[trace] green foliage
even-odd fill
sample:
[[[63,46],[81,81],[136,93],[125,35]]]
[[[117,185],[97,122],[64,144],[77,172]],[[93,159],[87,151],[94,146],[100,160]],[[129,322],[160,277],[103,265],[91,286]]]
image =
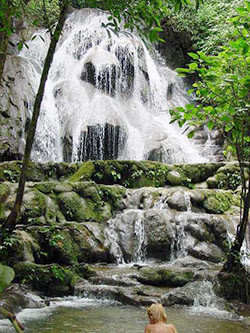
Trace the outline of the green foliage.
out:
[[[20,241],[15,232],[11,232],[7,230],[1,230],[1,235],[0,233],[1,238],[0,249],[1,256],[0,257],[1,261],[9,262],[8,261],[8,256],[9,252],[12,248],[14,246],[19,243],[20,243]]]
[[[239,172],[236,172],[231,174],[227,173],[226,175],[226,179],[223,179],[219,180],[218,184],[218,188],[221,189],[225,187],[225,186],[229,189],[236,190],[237,188],[241,183],[241,177]]]
[[[11,282],[14,278],[15,274],[14,270],[10,267],[3,265],[0,262],[0,292],[2,292]]]
[[[241,0],[225,0],[217,1],[218,0],[203,1],[197,13],[196,9],[196,1],[190,0],[191,4],[182,11],[176,13],[173,7],[168,18],[167,24],[173,26],[176,31],[187,31],[191,36],[194,48],[210,54],[214,54],[219,51],[221,46],[229,39],[233,29],[230,25],[227,20],[236,14],[235,8],[242,5],[245,1]]]
[[[3,173],[7,180],[8,180],[13,183],[17,182],[19,175],[19,174],[14,171],[9,169],[5,169],[3,172]]]
[[[232,149],[239,161],[249,161],[249,153],[250,138],[249,134],[250,114],[249,112],[250,102],[249,90],[250,86],[250,24],[249,20],[250,12],[250,1],[245,1],[245,6],[237,9],[238,15],[230,19],[230,24],[234,27],[230,42],[223,47],[221,52],[214,56],[208,56],[204,52],[190,53],[189,55],[193,58],[193,62],[186,68],[179,69],[180,75],[195,74],[199,76],[200,80],[193,84],[193,88],[190,92],[196,94],[197,101],[197,105],[192,104],[188,104],[185,108],[179,107],[171,111],[172,121],[177,121],[180,126],[186,125],[190,126],[194,126],[206,124],[209,129],[217,128],[223,130],[227,137]]]
[[[44,234],[46,234],[46,238],[47,238],[50,245],[50,246],[55,247],[61,247],[64,239],[63,235],[60,232],[61,228],[55,225],[50,225],[52,226],[41,228],[41,229]]]

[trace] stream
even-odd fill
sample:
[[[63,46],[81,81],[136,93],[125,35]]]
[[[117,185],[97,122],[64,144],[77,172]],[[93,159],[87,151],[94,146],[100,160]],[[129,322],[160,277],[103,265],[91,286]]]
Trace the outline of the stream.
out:
[[[25,326],[25,332],[30,333],[44,333],[42,332],[64,333],[68,332],[75,333],[95,333],[100,332],[104,333],[131,332],[138,333],[143,332],[144,327],[147,323],[147,316],[145,308],[129,306],[124,306],[114,302],[91,299],[71,297],[72,298],[57,299],[51,302],[51,306],[41,309],[26,309],[19,314],[18,318]],[[212,333],[218,332],[223,333],[233,332],[238,333],[248,332],[250,328],[250,320],[247,324],[246,318],[240,317],[236,319],[230,319],[230,312],[212,310],[213,315],[209,314],[209,309],[190,307],[192,308],[166,308],[169,323],[174,323],[179,333],[189,332],[197,333],[201,332]],[[7,320],[2,320],[0,323],[0,332],[13,332],[13,329]]]

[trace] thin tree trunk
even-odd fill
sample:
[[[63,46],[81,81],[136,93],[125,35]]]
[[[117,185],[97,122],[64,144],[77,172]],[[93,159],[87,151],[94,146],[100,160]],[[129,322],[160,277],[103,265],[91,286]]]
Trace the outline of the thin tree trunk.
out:
[[[41,103],[43,98],[45,86],[50,68],[56,48],[57,43],[60,35],[63,28],[64,23],[66,19],[68,2],[67,0],[63,0],[58,23],[52,37],[45,61],[39,87],[34,104],[33,113],[27,136],[25,151],[22,166],[16,198],[14,205],[10,214],[5,222],[3,223],[2,228],[7,229],[11,231],[14,230],[20,215],[20,213],[23,197],[26,179],[26,174],[28,166],[30,159],[31,151],[33,143],[36,130],[37,122],[40,112]]]
[[[242,268],[239,257],[241,248],[246,235],[246,231],[249,220],[250,198],[250,176],[249,174],[248,180],[248,184],[246,188],[244,189],[243,194],[243,213],[239,224],[237,227],[236,237],[234,242],[231,248],[226,261],[223,267],[222,271],[224,271],[231,272],[236,271]]]
[[[16,318],[16,316],[12,313],[7,310],[1,306],[0,307],[0,314],[1,314],[6,318],[10,320],[14,327],[16,331],[16,332],[21,333],[23,333],[24,328]]]

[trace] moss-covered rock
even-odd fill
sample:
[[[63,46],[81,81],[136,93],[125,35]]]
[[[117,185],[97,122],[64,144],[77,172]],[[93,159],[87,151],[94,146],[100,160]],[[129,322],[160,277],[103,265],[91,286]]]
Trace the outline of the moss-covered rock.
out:
[[[46,213],[47,201],[47,197],[42,193],[35,189],[34,189],[25,193],[23,198],[22,213],[22,219],[23,223],[25,223],[29,222],[29,219],[35,218],[45,214]]]
[[[79,263],[81,264],[76,264],[71,267],[71,270],[81,277],[81,278],[88,279],[91,277],[95,276],[97,275],[96,271],[92,269],[89,265],[84,263]]]
[[[200,206],[205,199],[206,195],[205,197],[205,192],[204,190],[194,189],[196,190],[189,191],[188,194],[190,198],[192,204],[196,206]]]
[[[21,164],[21,162],[19,161],[13,161],[11,162],[5,162],[0,164],[0,181],[8,181],[13,183],[17,182],[20,174]]]
[[[79,194],[80,196],[84,198],[88,198],[96,202],[101,202],[102,200],[99,189],[95,183],[96,182],[90,181],[84,181],[80,182],[76,182],[72,183],[73,188],[75,192]]]
[[[203,206],[208,213],[221,214],[222,214],[229,209],[231,205],[230,202],[223,192],[215,191],[211,192],[208,192],[206,196],[206,198],[203,203]]]
[[[32,232],[33,236],[37,239],[41,247],[41,251],[40,255],[36,257],[37,263],[48,263],[53,262],[64,265],[71,265],[77,263],[77,257],[79,253],[79,250],[77,246],[71,236],[68,229],[55,225],[47,227],[39,227],[33,228]]]
[[[72,221],[76,221],[81,222],[85,220],[86,218],[86,211],[87,205],[84,199],[83,199],[76,193],[72,191],[73,192],[66,192],[60,193],[57,197],[59,205],[60,208],[67,220]]]
[[[181,171],[176,170],[172,170],[168,173],[167,178],[167,179],[170,184],[170,185],[177,186],[184,184],[186,182],[187,178]]]
[[[10,186],[9,186],[5,183],[0,183],[0,203],[6,202],[5,201],[10,194],[11,191]]]
[[[74,223],[69,226],[69,231],[71,236],[78,248],[78,256],[77,258],[79,263],[85,262],[101,262],[99,261],[113,262],[114,260],[110,254],[110,250],[105,246],[104,227],[102,224],[91,222],[87,222],[82,224]]]
[[[126,193],[126,189],[124,187],[117,185],[111,185],[113,186],[105,185],[99,185],[99,190],[100,188],[102,198],[105,202],[107,201],[111,206],[113,211],[118,210],[118,211],[124,208],[123,202],[122,201]]]
[[[228,190],[229,189],[235,190],[241,183],[241,179],[239,166],[238,163],[227,163],[219,168],[216,173],[216,174],[211,177],[208,178],[206,182],[207,182],[209,188],[216,188]]]
[[[178,166],[179,170],[180,168],[184,174],[190,179],[192,183],[200,183],[207,180],[207,178],[213,176],[219,168],[223,166],[225,164],[223,163],[207,163],[203,164],[185,164]]]
[[[171,191],[171,193],[169,197],[167,198],[167,202],[170,208],[175,209],[179,211],[187,211],[188,209],[189,201],[186,197],[186,192],[178,188],[175,188],[175,190]]]
[[[113,161],[90,161],[83,163],[79,169],[70,179],[70,181],[93,180],[99,184],[104,184],[109,185],[118,184],[122,185],[126,187],[134,188],[148,186],[161,186],[165,185],[167,172],[169,171],[170,167],[166,165],[159,162],[153,162],[145,161],[141,162],[135,161],[119,161],[115,160]]]
[[[7,216],[6,212],[6,208],[4,204],[4,203],[10,194],[11,191],[10,186],[9,186],[5,183],[1,183],[0,186],[0,224],[5,220]]]
[[[46,182],[40,182],[36,184],[35,185],[34,187],[39,191],[45,194],[49,194],[54,193],[55,188],[58,183],[59,182],[52,181],[48,181]]]
[[[33,288],[40,291],[44,294],[50,296],[63,296],[73,294],[74,288],[77,278],[75,274],[69,270],[63,267],[56,264],[45,265],[41,265],[29,262],[20,262],[16,263],[13,267],[16,273],[16,281],[28,284]]]
[[[82,181],[91,179],[93,174],[95,170],[94,162],[90,161],[83,163],[79,170],[70,177],[69,181],[73,182],[78,181]]]
[[[142,283],[155,286],[176,287],[182,286],[189,282],[194,281],[195,279],[194,273],[190,270],[175,270],[164,268],[159,268],[143,267],[145,268],[141,268],[139,272],[139,276],[137,276],[137,280]]]
[[[24,261],[35,262],[35,258],[40,252],[40,247],[36,239],[29,234],[29,233],[23,230],[16,230],[16,231],[15,235],[17,240],[13,245],[11,249],[12,257],[14,254],[15,260],[21,261]]]

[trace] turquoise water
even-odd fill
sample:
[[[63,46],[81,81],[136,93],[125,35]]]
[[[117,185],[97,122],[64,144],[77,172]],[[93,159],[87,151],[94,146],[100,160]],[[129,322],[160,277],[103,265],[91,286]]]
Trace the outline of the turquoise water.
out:
[[[78,299],[52,303],[51,306],[44,309],[26,310],[21,313],[18,318],[25,326],[25,332],[30,333],[43,333],[48,332],[59,333],[96,333],[100,332],[105,333],[121,333],[125,332],[136,333],[144,333],[144,327],[148,322],[145,308],[140,308],[128,306],[114,305],[107,302],[100,302],[96,300],[80,300]],[[177,327],[178,333],[219,333],[243,333],[250,332],[250,325],[239,320],[233,320],[226,318],[230,314],[222,313],[213,313],[217,316],[193,312],[187,308],[167,308],[168,323],[172,323]],[[5,321],[0,321],[0,332],[14,332],[14,329]]]

